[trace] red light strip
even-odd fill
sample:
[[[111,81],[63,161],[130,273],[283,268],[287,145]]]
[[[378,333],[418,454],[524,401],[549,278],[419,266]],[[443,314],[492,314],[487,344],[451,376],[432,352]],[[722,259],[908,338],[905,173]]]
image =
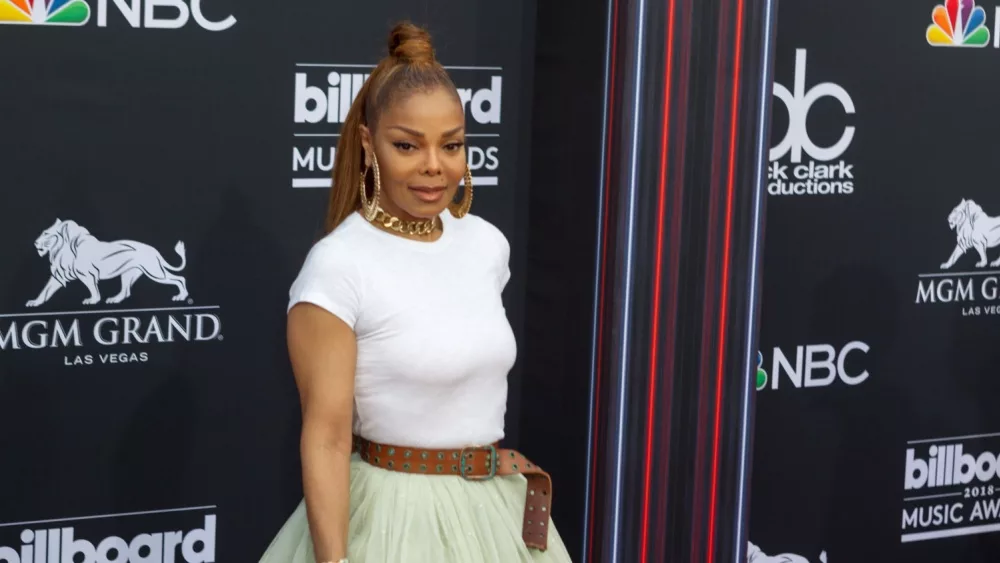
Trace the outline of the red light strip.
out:
[[[695,465],[693,479],[693,495],[696,500],[692,506],[692,521],[696,524],[692,527],[690,563],[706,563],[706,555],[702,554],[705,529],[702,525],[704,519],[702,498],[704,494],[706,467],[705,451],[708,446],[705,439],[711,419],[709,409],[711,405],[709,401],[711,391],[708,387],[712,352],[708,347],[712,340],[709,334],[716,311],[717,303],[711,297],[710,292],[715,288],[706,286],[706,295],[703,303],[701,323],[702,328],[699,355],[698,384],[695,437]],[[716,165],[717,155],[722,152],[721,133],[724,123],[720,123],[725,103],[721,98],[720,87],[716,87],[713,98],[713,120],[711,132],[711,168],[708,195],[708,215],[705,233],[705,280],[716,280],[716,264],[717,215],[721,166]],[[720,1],[717,51],[722,54],[726,45],[729,16],[727,3]],[[722,85],[725,79],[724,65],[717,61],[713,85]]]
[[[737,4],[736,31],[734,54],[734,64],[730,113],[730,131],[725,223],[722,272],[722,287],[720,303],[719,328],[719,341],[716,370],[715,407],[715,416],[713,432],[712,476],[710,483],[711,492],[706,563],[713,563],[715,555],[713,547],[716,528],[716,506],[718,486],[718,459],[722,394],[722,383],[724,368],[724,358],[726,327],[728,307],[729,273],[729,259],[731,248],[732,208],[735,184],[735,152],[736,148],[742,48],[742,34],[744,1],[739,0]]]
[[[666,46],[666,60],[665,81],[663,93],[660,166],[658,186],[656,228],[656,247],[654,269],[654,284],[652,330],[650,350],[649,387],[646,421],[647,425],[646,434],[640,555],[640,561],[644,563],[648,560],[649,509],[650,486],[652,467],[652,455],[654,431],[654,416],[656,404],[657,363],[659,348],[659,334],[663,241],[666,189],[666,177],[667,169],[673,58],[673,40],[675,5],[674,0],[669,0]],[[668,463],[669,450],[661,461],[666,467]]]

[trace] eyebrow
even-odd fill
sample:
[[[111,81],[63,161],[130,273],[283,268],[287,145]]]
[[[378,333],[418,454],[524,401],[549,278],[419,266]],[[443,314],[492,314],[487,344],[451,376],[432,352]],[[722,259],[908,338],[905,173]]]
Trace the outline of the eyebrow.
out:
[[[398,125],[394,125],[389,127],[391,129],[397,129],[416,137],[425,137],[424,133],[402,126]],[[465,126],[459,126],[451,130],[445,132],[443,136],[447,137],[455,134],[463,130]]]

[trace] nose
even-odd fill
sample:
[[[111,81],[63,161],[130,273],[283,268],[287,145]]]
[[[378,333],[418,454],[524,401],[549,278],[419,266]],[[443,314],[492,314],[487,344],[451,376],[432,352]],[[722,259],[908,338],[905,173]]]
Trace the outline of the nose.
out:
[[[442,173],[441,159],[436,148],[426,152],[427,156],[424,165],[424,173],[429,176],[436,176]]]

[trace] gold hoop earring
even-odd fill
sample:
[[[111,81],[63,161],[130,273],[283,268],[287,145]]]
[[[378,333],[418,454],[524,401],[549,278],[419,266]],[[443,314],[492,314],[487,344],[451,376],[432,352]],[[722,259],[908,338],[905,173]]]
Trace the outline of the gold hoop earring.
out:
[[[464,178],[465,187],[462,199],[457,203],[453,202],[449,203],[448,208],[451,214],[456,218],[461,218],[468,214],[472,204],[473,198],[473,186],[472,181],[471,170],[468,166]]]
[[[366,220],[370,221],[374,220],[379,209],[380,183],[380,175],[377,160],[373,152],[372,155],[372,167],[375,185],[374,187],[372,200],[367,200],[366,185],[367,168],[362,171],[360,178],[360,197],[363,214]]]

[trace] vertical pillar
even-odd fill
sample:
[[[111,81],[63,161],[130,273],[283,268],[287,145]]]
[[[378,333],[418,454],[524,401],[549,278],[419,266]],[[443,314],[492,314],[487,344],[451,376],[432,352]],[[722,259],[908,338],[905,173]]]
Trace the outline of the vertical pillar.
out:
[[[753,399],[751,373],[755,370],[761,246],[770,114],[776,0],[610,0],[608,11],[605,121],[595,296],[591,418],[584,562],[589,563],[675,562],[696,563],[745,563]]]

